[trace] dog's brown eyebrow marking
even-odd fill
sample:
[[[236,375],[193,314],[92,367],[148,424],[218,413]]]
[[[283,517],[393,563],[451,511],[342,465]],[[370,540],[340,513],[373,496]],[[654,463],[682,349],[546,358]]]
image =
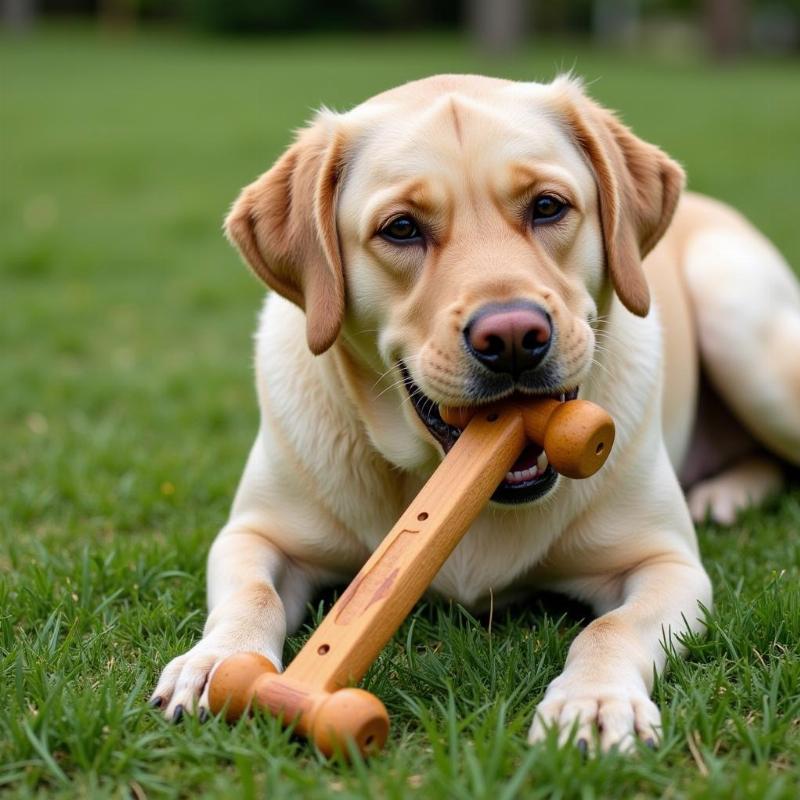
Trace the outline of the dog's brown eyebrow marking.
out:
[[[541,175],[529,166],[522,163],[515,163],[509,166],[511,177],[511,196],[516,198],[530,191],[532,186],[536,184],[541,179]]]
[[[564,195],[564,199],[580,210],[581,206],[580,199],[575,190],[565,183],[562,178],[553,175],[545,169],[538,169],[534,166],[521,162],[509,165],[509,175],[510,179],[509,194],[511,198],[517,199],[529,193],[533,187],[539,184],[546,183]]]
[[[460,146],[463,145],[461,124],[456,103],[454,98],[450,96],[450,102],[449,104],[453,120],[453,122],[457,140]]]
[[[401,201],[413,206],[423,213],[433,213],[435,206],[430,197],[427,182],[422,179],[412,179],[411,183],[404,187],[402,194],[397,198]]]

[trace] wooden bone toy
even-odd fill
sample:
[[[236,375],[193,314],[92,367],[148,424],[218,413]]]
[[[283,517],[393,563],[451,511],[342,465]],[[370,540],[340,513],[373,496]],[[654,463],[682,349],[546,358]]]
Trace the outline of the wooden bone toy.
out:
[[[514,403],[470,409],[441,409],[444,420],[464,429],[454,446],[285,671],[279,674],[269,660],[257,653],[241,653],[228,658],[214,671],[209,688],[210,710],[216,714],[225,708],[227,720],[236,720],[253,704],[295,725],[295,732],[311,739],[326,756],[338,751],[346,755],[348,739],[364,755],[381,749],[388,735],[389,719],[385,706],[376,696],[357,688],[343,688],[359,680],[399,627],[530,440],[543,447],[554,470],[570,478],[587,478],[604,464],[614,441],[614,422],[601,407],[585,400],[560,401],[547,397],[521,405]]]

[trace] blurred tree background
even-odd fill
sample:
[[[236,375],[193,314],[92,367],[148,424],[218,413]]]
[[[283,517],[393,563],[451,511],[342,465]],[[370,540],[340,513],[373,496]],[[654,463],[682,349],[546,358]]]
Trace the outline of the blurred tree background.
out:
[[[800,54],[800,0],[572,0],[560,4],[535,0],[336,0],[119,0],[0,0],[4,25],[24,32],[42,18],[67,17],[96,18],[109,27],[124,28],[151,21],[228,35],[347,30],[406,32],[467,28],[485,50],[506,52],[533,35],[580,35],[618,46],[704,49],[717,59],[731,59],[748,51],[788,54]]]

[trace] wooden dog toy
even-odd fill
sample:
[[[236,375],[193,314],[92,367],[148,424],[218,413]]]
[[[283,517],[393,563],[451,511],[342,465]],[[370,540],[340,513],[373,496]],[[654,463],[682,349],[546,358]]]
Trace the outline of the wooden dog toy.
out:
[[[295,725],[295,732],[311,739],[325,756],[338,751],[346,756],[348,740],[364,755],[382,749],[388,734],[389,716],[381,700],[364,690],[346,687],[360,679],[409,613],[530,440],[543,448],[553,469],[570,478],[588,478],[604,464],[614,442],[614,422],[601,407],[584,400],[561,401],[545,398],[528,402],[464,409],[441,408],[444,421],[464,429],[451,450],[285,671],[280,674],[262,654],[244,653],[229,657],[214,671],[209,688],[210,710],[216,714],[225,708],[227,720],[234,720],[255,705]]]

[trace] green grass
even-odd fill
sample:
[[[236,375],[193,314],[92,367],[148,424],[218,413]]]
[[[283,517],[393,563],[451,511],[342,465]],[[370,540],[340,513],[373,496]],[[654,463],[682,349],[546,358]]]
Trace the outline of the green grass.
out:
[[[218,720],[170,726],[144,704],[162,665],[196,641],[204,619],[204,556],[227,511],[257,420],[251,377],[250,340],[262,291],[220,236],[220,220],[239,187],[266,167],[320,102],[342,108],[397,82],[437,71],[482,71],[519,78],[546,78],[566,66],[594,81],[592,92],[687,165],[692,185],[737,204],[772,237],[795,265],[800,264],[800,160],[800,67],[797,62],[748,63],[718,71],[691,59],[605,54],[577,46],[538,46],[511,60],[483,61],[457,40],[439,38],[274,40],[239,43],[156,36],[106,39],[90,31],[53,31],[22,40],[0,39],[0,386],[0,666],[0,788],[17,796],[189,796],[510,798],[515,797],[795,797],[800,775],[800,493],[796,488],[728,530],[704,527],[699,538],[718,598],[708,638],[689,642],[689,659],[675,662],[656,690],[664,712],[665,742],[659,751],[584,761],[574,749],[528,748],[524,738],[533,707],[558,669],[583,616],[549,601],[496,614],[491,626],[446,603],[420,606],[365,679],[387,702],[394,725],[386,752],[366,765],[328,764],[263,717],[230,728]]]

